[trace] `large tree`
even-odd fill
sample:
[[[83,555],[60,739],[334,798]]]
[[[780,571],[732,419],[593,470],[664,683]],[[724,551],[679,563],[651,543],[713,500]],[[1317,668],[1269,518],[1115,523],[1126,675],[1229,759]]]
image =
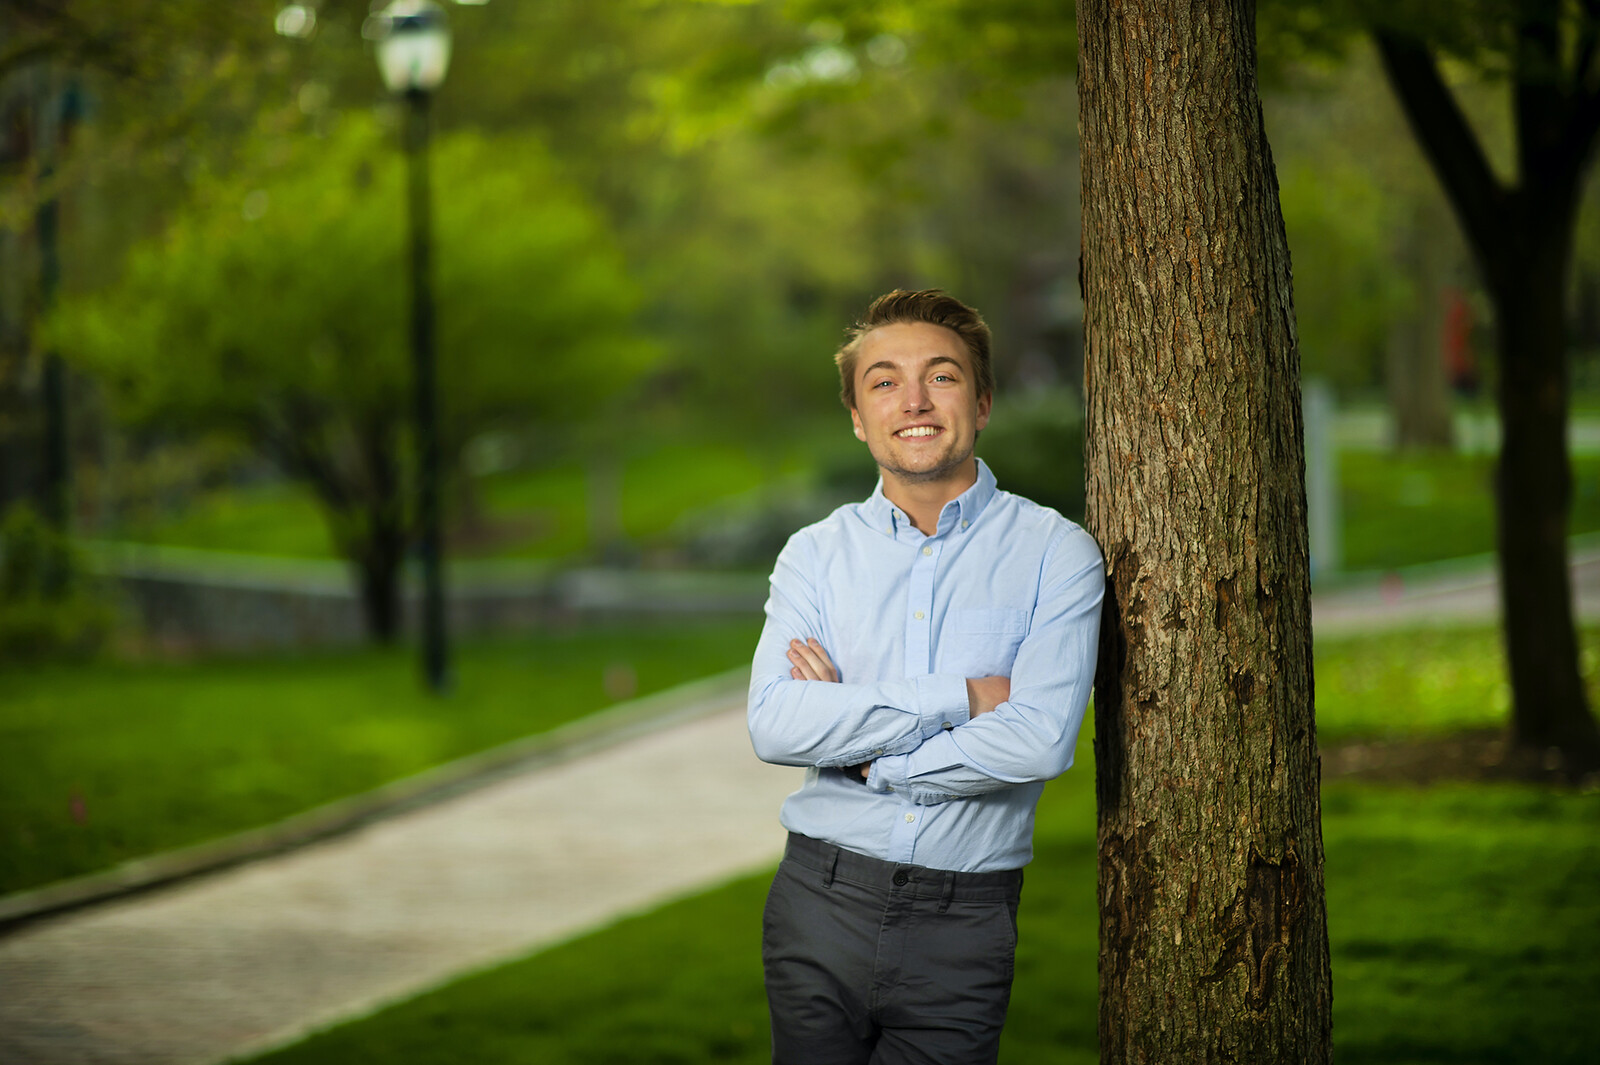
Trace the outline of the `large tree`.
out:
[[[410,536],[404,488],[410,414],[401,241],[404,232],[399,151],[372,122],[350,114],[324,139],[296,130],[258,137],[261,158],[216,181],[199,181],[195,198],[158,236],[136,247],[117,286],[63,302],[52,329],[64,353],[111,387],[135,421],[166,435],[219,432],[242,440],[311,488],[323,508],[335,547],[354,564],[371,635],[387,640],[399,624],[398,575]],[[564,183],[536,140],[458,135],[441,139],[435,153],[439,387],[443,453],[456,456],[474,435],[495,428],[572,424],[592,414],[648,364],[653,351],[631,324],[637,297],[602,221],[577,190]]]
[[[1502,445],[1495,481],[1502,603],[1513,701],[1513,738],[1527,750],[1558,748],[1573,778],[1600,769],[1600,730],[1589,707],[1580,669],[1567,550],[1572,477],[1567,450],[1568,405],[1567,314],[1574,235],[1583,183],[1600,127],[1600,5],[1553,0],[1480,0],[1447,18],[1404,4],[1372,11],[1373,33],[1389,81],[1454,210],[1495,310]],[[1439,59],[1451,55],[1484,64],[1509,93],[1515,173],[1500,177],[1442,72]]]
[[[1102,1062],[1326,1062],[1330,1058],[1330,982],[1313,690],[1300,387],[1287,246],[1257,91],[1253,5],[1246,0],[1199,6],[1163,0],[1083,0],[1078,7],[1086,351],[1088,523],[1107,556],[1109,582],[1095,697],[1100,899],[1100,1040]]]

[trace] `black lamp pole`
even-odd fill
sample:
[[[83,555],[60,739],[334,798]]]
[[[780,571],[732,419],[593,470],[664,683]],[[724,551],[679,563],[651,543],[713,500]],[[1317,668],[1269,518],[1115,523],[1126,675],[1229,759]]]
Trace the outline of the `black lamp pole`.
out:
[[[437,418],[435,329],[431,260],[431,200],[429,176],[429,109],[432,91],[441,84],[449,64],[450,42],[445,12],[432,0],[393,0],[381,14],[371,16],[362,33],[378,42],[378,62],[385,84],[404,99],[404,144],[408,167],[408,212],[410,235],[411,338],[416,446],[416,518],[423,587],[421,618],[422,653],[425,680],[432,693],[444,693],[450,686],[442,565]]]
[[[431,197],[429,179],[429,91],[413,87],[405,92],[406,138],[410,239],[411,326],[418,489],[417,516],[423,587],[421,626],[424,673],[429,689],[437,694],[447,690],[450,682],[442,570],[439,494],[439,451],[437,433],[435,329],[431,265]]]

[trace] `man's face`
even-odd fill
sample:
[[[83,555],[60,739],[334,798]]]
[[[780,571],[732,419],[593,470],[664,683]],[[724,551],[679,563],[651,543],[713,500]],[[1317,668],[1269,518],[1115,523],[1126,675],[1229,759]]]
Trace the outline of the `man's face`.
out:
[[[851,413],[857,438],[865,442],[886,479],[893,478],[907,484],[932,482],[962,476],[971,457],[977,433],[987,425],[992,397],[978,397],[971,358],[963,341],[950,329],[925,323],[898,323],[876,328],[862,338],[855,364],[855,405]]]

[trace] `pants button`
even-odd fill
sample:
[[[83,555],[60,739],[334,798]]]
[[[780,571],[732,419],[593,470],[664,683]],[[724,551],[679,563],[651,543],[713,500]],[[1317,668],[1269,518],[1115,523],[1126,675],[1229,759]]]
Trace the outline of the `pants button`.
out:
[[[904,871],[897,871],[892,878],[894,886],[903,886],[907,884],[910,878],[908,874]]]

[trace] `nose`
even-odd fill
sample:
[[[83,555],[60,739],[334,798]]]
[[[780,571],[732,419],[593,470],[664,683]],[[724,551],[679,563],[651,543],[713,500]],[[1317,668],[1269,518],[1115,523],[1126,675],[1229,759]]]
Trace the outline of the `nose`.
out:
[[[929,410],[931,406],[929,391],[923,381],[913,379],[904,390],[903,400],[905,413],[919,413]]]

